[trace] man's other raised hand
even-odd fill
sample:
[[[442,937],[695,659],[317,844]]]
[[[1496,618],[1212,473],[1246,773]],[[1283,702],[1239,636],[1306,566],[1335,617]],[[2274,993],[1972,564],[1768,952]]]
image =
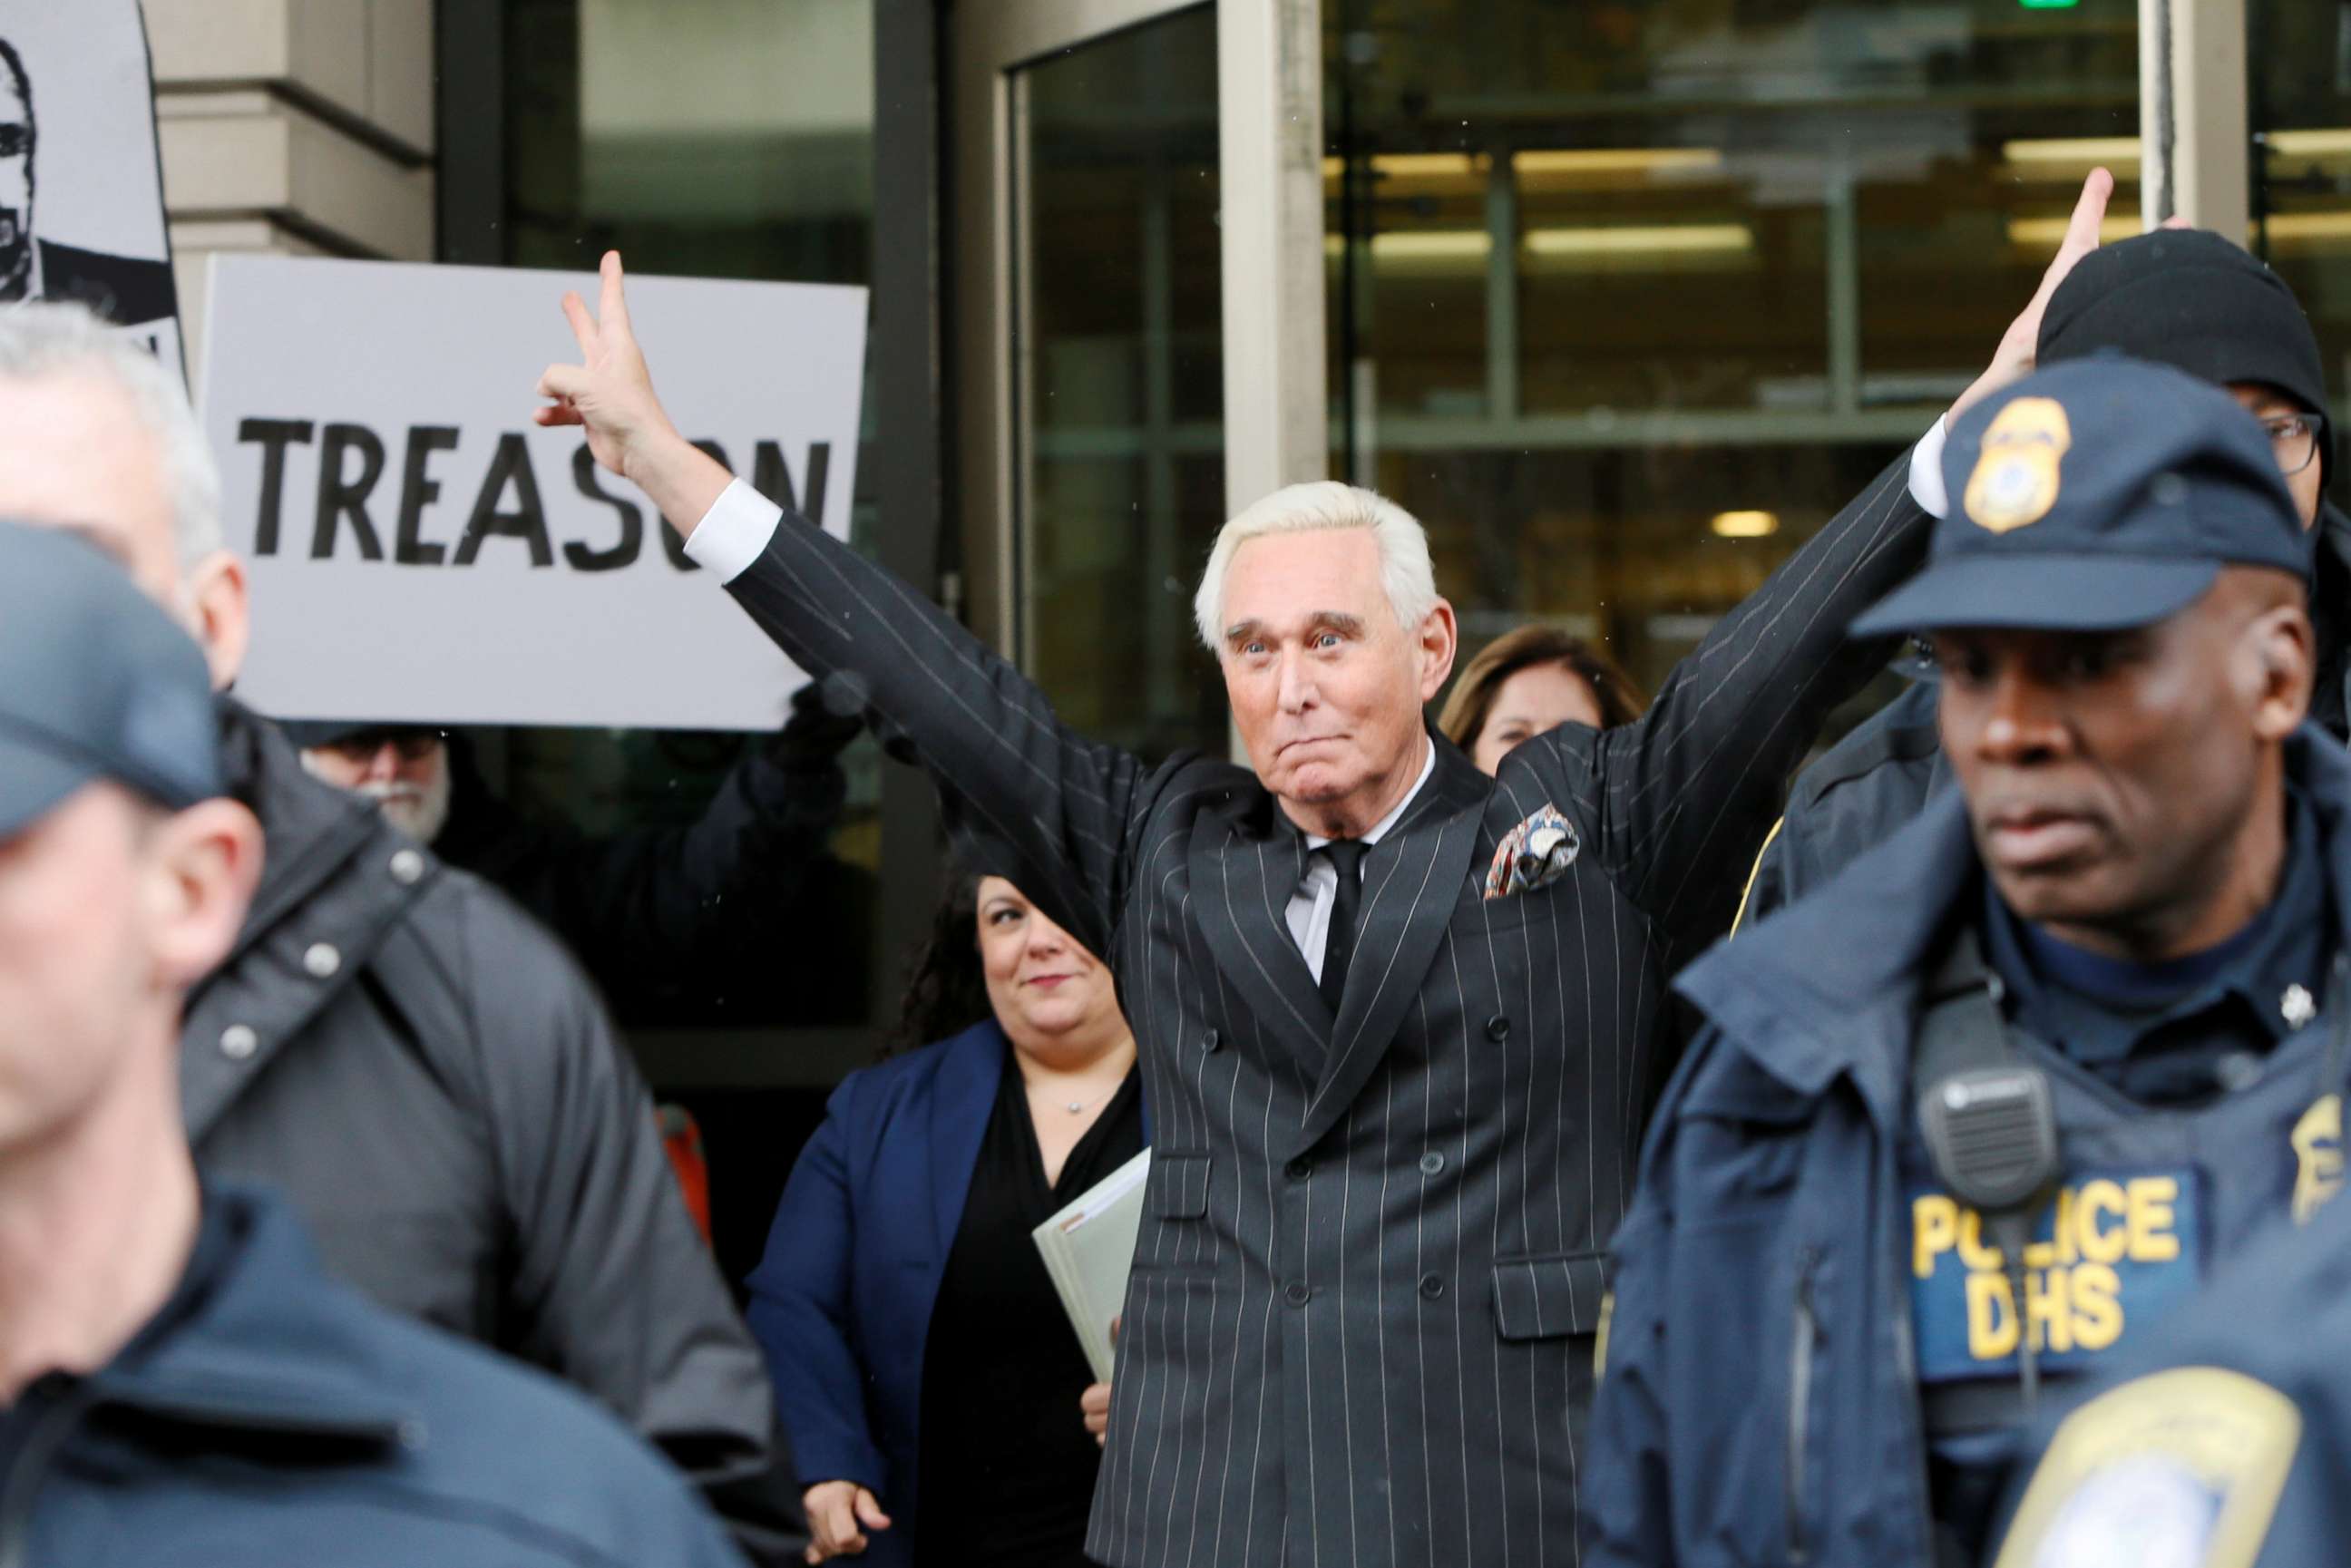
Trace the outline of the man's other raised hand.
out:
[[[2007,329],[1990,366],[1951,405],[1948,417],[1954,419],[1970,404],[2023,378],[2035,368],[2040,330],[2051,297],[2081,259],[2099,246],[2107,203],[2114,190],[2114,177],[2102,167],[2094,169],[2086,178],[2059,247],[2031,299]]]
[[[599,311],[592,316],[578,291],[566,291],[560,305],[580,350],[581,364],[552,363],[539,378],[536,392],[549,402],[534,411],[534,421],[544,427],[575,425],[584,428],[591,455],[601,466],[638,485],[683,536],[690,533],[732,480],[726,468],[682,437],[660,404],[628,314],[622,259],[617,252],[606,252],[601,260]]]

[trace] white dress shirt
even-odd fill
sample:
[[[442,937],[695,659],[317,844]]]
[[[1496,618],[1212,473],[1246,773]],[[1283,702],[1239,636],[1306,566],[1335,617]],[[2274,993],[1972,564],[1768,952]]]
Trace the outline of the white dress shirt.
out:
[[[716,574],[722,582],[730,582],[763,553],[782,517],[781,508],[739,478],[733,480],[685,539],[684,553],[699,566]]]
[[[1910,459],[1908,489],[1921,508],[1938,520],[1948,515],[1949,498],[1941,469],[1941,461],[1948,436],[1948,416],[1938,418],[1914,447]]]
[[[1289,899],[1285,913],[1287,926],[1319,985],[1337,887],[1338,870],[1329,858],[1311,853],[1330,842],[1330,839],[1309,834],[1305,840],[1309,853],[1307,872]],[[1400,820],[1433,773],[1436,748],[1424,738],[1426,753],[1422,769],[1411,789],[1391,811],[1361,836],[1362,843],[1375,844]]]

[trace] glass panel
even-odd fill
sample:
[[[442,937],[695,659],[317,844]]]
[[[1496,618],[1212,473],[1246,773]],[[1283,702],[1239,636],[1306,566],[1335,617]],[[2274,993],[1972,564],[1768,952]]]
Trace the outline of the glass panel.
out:
[[[2294,288],[2316,331],[2340,417],[2346,369],[2351,367],[2351,5],[2308,0],[2250,0],[2248,16],[2251,91],[2249,115],[2256,143],[2251,205],[2254,247]]]
[[[1015,317],[1016,546],[1024,575],[1022,644],[1031,673],[1074,728],[1155,758],[1186,746],[1222,752],[1227,727],[1220,680],[1192,632],[1190,599],[1199,567],[1224,516],[1215,12],[1204,5],[1070,50],[1015,76]]]
[[[1442,585],[1464,614],[1466,656],[1499,632],[1531,618],[1562,621],[1597,638],[1651,691],[1694,640],[1920,433],[1982,366],[2035,285],[2093,158],[2123,182],[2109,217],[2116,233],[2137,229],[2137,0],[2096,0],[2045,10],[2006,0],[1332,0],[1325,5],[1333,471],[1386,490],[1431,527]]]
[[[507,0],[507,258],[511,265],[590,270],[603,248],[618,246],[637,272],[857,284],[868,282],[872,214],[873,0],[701,0],[688,7],[651,0]],[[829,856],[776,887],[786,926],[774,944],[778,961],[747,973],[739,964],[660,996],[615,994],[623,1021],[635,1029],[865,1023],[876,988],[874,875],[880,853],[878,747],[862,737],[843,755],[850,797]],[[558,818],[593,836],[682,830],[698,819],[732,768],[768,737],[680,731],[512,728],[471,733],[491,787],[528,814]],[[852,518],[853,541],[871,548],[871,406]]]

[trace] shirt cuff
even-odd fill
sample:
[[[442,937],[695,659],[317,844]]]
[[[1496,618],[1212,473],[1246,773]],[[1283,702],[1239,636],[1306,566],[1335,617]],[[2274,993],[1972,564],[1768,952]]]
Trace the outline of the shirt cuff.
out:
[[[781,509],[738,477],[726,487],[684,542],[684,554],[698,565],[717,574],[723,582],[730,582],[763,554],[782,517]]]
[[[1940,465],[1948,435],[1948,416],[1940,417],[1915,445],[1911,455],[1908,482],[1909,492],[1922,509],[1938,520],[1948,515],[1949,498]]]

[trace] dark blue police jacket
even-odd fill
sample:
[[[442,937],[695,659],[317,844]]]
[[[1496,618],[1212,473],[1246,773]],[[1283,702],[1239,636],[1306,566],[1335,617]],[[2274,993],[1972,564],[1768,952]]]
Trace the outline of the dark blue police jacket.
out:
[[[1593,1563],[1659,1565],[1804,1560],[1814,1567],[1931,1562],[1929,1507],[1909,1290],[1908,1212],[1896,1162],[1911,1104],[1910,1065],[1921,978],[1957,900],[1976,895],[1979,866],[1960,794],[1951,790],[1828,886],[1695,962],[1676,983],[1706,1022],[1666,1092],[1644,1149],[1635,1204],[1616,1236],[1616,1284],[1585,1474]],[[2341,930],[2351,930],[2351,753],[2307,723],[2287,745],[2287,769],[2314,808]]]
[[[203,1293],[164,1321],[152,1344],[83,1379],[43,1379],[34,1394],[52,1400],[7,1452],[0,1563],[82,1568],[237,1568],[258,1563],[332,1563],[339,1568],[740,1568],[742,1560],[689,1486],[607,1411],[547,1376],[371,1305],[324,1276],[291,1214],[256,1192],[215,1184],[205,1190],[206,1227],[225,1226],[224,1254]]]
[[[2332,1201],[2304,1228],[2282,1221],[2214,1280],[2203,1295],[2160,1325],[2040,1434],[2049,1440],[2037,1463],[2022,1464],[2022,1501],[1995,1560],[1998,1568],[2031,1568],[2035,1563],[2230,1563],[2283,1568],[2343,1562],[2351,1522],[2351,1203]]]
[[[862,1563],[883,1568],[912,1563],[925,1345],[942,1276],[956,1234],[1011,1044],[991,1019],[951,1038],[849,1075],[831,1096],[825,1119],[799,1156],[778,1208],[763,1260],[749,1278],[748,1322],[765,1352],[801,1484],[847,1479],[871,1490],[894,1521],[891,1530],[872,1532]]]

